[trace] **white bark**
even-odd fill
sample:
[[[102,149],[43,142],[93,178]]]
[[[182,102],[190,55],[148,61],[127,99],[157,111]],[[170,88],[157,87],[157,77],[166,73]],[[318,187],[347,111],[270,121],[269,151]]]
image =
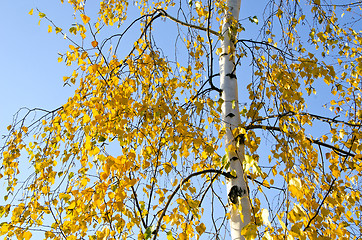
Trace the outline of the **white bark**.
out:
[[[219,59],[220,73],[220,87],[222,91],[222,98],[224,102],[222,106],[222,118],[226,129],[225,144],[226,150],[231,145],[235,146],[236,151],[228,152],[230,164],[229,171],[235,170],[237,178],[227,180],[227,189],[230,207],[229,208],[231,218],[230,220],[231,234],[232,240],[241,240],[245,238],[241,235],[241,229],[251,221],[251,211],[248,188],[244,174],[242,163],[245,159],[244,144],[240,144],[237,149],[236,146],[235,136],[232,135],[232,130],[240,125],[241,123],[238,104],[238,92],[237,81],[234,70],[235,63],[234,56],[234,47],[235,33],[229,29],[230,24],[229,17],[230,15],[237,19],[239,15],[241,0],[227,0],[228,11],[230,14],[225,14],[222,24],[223,39],[221,43],[222,52]],[[231,203],[230,196],[235,196],[235,192],[239,195],[237,203],[235,205]],[[242,210],[242,217],[240,214],[238,208],[239,204],[241,204]]]

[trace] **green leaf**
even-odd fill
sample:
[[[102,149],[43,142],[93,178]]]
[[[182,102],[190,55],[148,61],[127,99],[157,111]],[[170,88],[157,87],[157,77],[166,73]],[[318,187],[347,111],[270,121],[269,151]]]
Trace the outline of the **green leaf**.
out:
[[[103,142],[107,140],[106,139],[104,136],[99,136],[98,140],[99,142]]]
[[[151,226],[147,227],[147,228],[144,234],[142,235],[144,235],[144,239],[150,239],[152,237],[153,227],[154,226]]]

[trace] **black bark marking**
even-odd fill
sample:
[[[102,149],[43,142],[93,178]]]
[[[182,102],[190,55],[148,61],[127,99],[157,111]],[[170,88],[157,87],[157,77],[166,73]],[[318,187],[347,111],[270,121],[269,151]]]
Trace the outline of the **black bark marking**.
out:
[[[237,78],[235,74],[234,73],[230,73],[225,75],[231,78],[236,79]]]
[[[235,114],[231,113],[230,113],[226,115],[226,117],[230,117],[231,118],[235,116]]]
[[[223,175],[227,178],[236,178],[236,176],[234,176],[229,172],[228,172]]]
[[[244,144],[245,140],[245,135],[244,134],[240,134],[236,136],[234,140],[238,142],[240,144]]]
[[[238,157],[235,156],[230,159],[232,161],[238,160]]]
[[[235,185],[230,189],[230,190],[228,194],[229,201],[234,204],[237,204],[238,202],[238,197],[242,197],[242,196],[247,194],[247,190],[243,189],[242,188]]]

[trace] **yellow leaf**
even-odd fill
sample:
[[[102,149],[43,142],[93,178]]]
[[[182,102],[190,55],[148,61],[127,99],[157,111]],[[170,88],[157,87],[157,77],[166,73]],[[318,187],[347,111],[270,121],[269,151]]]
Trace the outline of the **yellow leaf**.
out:
[[[286,229],[286,226],[283,220],[282,221],[283,217],[281,213],[281,215],[278,214],[277,216],[280,224],[283,229]]]
[[[301,189],[302,183],[301,185],[301,180],[297,178],[292,178],[289,182],[290,185],[294,186],[299,189]]]
[[[170,163],[165,163],[163,164],[164,166],[165,172],[168,174],[172,169],[172,167]]]
[[[96,64],[89,66],[88,69],[89,73],[96,73],[98,69],[98,65]]]
[[[69,204],[68,209],[75,209],[76,207],[76,202],[74,201],[72,201],[70,205]]]
[[[303,197],[302,184],[300,179],[296,178],[292,178],[289,182],[289,189],[291,193],[297,197]]]
[[[100,179],[103,180],[107,179],[108,177],[108,173],[104,172],[103,171],[100,175]]]
[[[9,224],[5,223],[1,225],[0,231],[1,235],[6,234],[7,233],[9,228]]]
[[[202,223],[196,227],[196,230],[198,233],[200,235],[204,233],[206,229],[206,227],[204,223]]]
[[[26,133],[28,132],[28,128],[24,126],[25,127],[20,128],[25,132],[23,133]]]
[[[182,240],[186,240],[187,239],[187,235],[184,233],[180,233],[178,237],[180,237],[178,239]]]
[[[26,240],[30,239],[32,237],[32,233],[28,231],[23,234],[23,238]]]
[[[91,42],[91,43],[94,48],[98,46],[98,42],[94,40],[94,41]]]
[[[85,25],[86,24],[90,21],[90,18],[87,16],[83,14],[80,15]]]
[[[62,31],[62,29],[58,27],[55,28],[56,33],[58,33]]]
[[[81,180],[81,185],[84,186],[86,186],[88,182],[88,179],[84,178]]]
[[[340,172],[337,166],[333,165],[332,165],[329,167],[332,172],[332,175],[336,178],[338,178],[340,176]]]
[[[48,33],[51,33],[52,31],[52,26],[49,25],[48,28]]]
[[[43,13],[39,12],[39,16],[40,18],[44,18],[46,15]]]
[[[67,202],[67,200],[68,202],[71,197],[69,194],[62,193],[60,193],[59,196],[60,199],[62,199]]]
[[[241,233],[244,237],[247,240],[249,240],[256,239],[257,233],[256,235],[257,228],[255,224],[251,223],[250,223],[242,229]]]
[[[266,179],[264,179],[262,183],[263,183],[263,186],[270,188],[270,185]]]
[[[174,238],[171,231],[167,232],[167,240],[174,240]]]
[[[28,14],[31,15],[33,15],[33,9],[31,9]]]
[[[88,116],[90,115],[84,114],[83,119],[83,123],[85,123],[85,124],[89,122],[90,122],[91,118]]]
[[[283,132],[288,133],[288,129],[287,125],[284,124],[282,128]]]
[[[83,52],[81,55],[81,59],[85,59],[88,55],[88,53],[87,52]]]
[[[43,194],[47,194],[49,191],[49,187],[47,186],[43,186],[41,189],[41,190]]]
[[[294,237],[292,235],[288,235],[287,238],[287,240],[294,240]]]

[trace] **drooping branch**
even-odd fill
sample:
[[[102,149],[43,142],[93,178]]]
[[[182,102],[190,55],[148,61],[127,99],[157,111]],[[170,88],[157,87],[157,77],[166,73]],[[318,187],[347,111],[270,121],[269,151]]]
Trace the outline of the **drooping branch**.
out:
[[[205,94],[206,92],[215,90],[216,91],[221,95],[222,91],[221,89],[215,86],[212,80],[215,77],[220,76],[219,72],[218,74],[215,74],[211,76],[209,76],[208,80],[204,82],[204,84],[202,85],[193,99],[194,99],[198,96]],[[209,83],[210,87],[206,89],[202,90],[206,83]]]
[[[165,17],[166,17],[171,20],[177,23],[187,27],[196,29],[211,33],[216,36],[220,37],[222,35],[216,31],[210,29],[195,25],[184,22],[174,17],[173,17],[166,13],[166,11],[162,9],[157,9],[156,11],[162,12],[160,13]]]
[[[355,157],[355,154],[350,152],[351,151],[346,151],[344,150],[329,144],[322,142],[318,140],[307,137],[306,138],[307,140],[314,144],[325,147],[331,149],[339,155],[344,157],[348,156],[351,157]],[[247,130],[256,129],[264,129],[272,131],[274,131],[285,132],[279,128],[280,127],[261,125],[250,125],[244,128]]]
[[[138,201],[137,194],[134,188],[134,186],[131,186],[132,193],[134,197],[135,203],[135,204],[140,215],[141,220],[142,224],[145,229],[147,228],[147,224],[143,218],[142,215],[142,210]],[[129,176],[131,179],[131,175],[129,172]]]
[[[209,173],[215,173],[220,174],[228,178],[235,178],[234,176],[227,172],[221,171],[223,170],[211,169],[206,169],[208,170],[204,170],[197,172],[191,174],[181,181],[180,183],[172,193],[168,199],[168,200],[163,210],[162,211],[158,221],[157,224],[155,231],[153,232],[154,236],[153,240],[155,240],[157,239],[157,235],[161,225],[163,217],[165,216],[167,209],[171,202],[173,198],[179,190],[183,184],[184,184],[188,181],[193,177],[204,174]]]
[[[304,229],[304,231],[309,228],[311,224],[314,220],[319,214],[319,212],[321,208],[324,204],[325,201],[331,192],[332,192],[333,188],[334,185],[337,179],[338,178],[334,177],[326,193],[318,207],[315,213],[312,218],[308,221],[307,225]],[[346,162],[346,161],[349,156],[347,155],[346,155],[343,161],[343,163]],[[356,139],[355,135],[352,140],[352,144]],[[351,150],[351,148],[349,148],[349,153]]]
[[[285,192],[285,189],[273,186],[269,186],[264,184],[264,183],[257,180],[253,178],[249,175],[247,175],[247,178],[253,181],[254,182],[255,182],[260,185],[269,189],[274,189]]]
[[[312,139],[311,139],[307,137],[308,140],[313,143],[321,146],[326,147],[331,149],[338,154],[344,157],[348,156],[351,157],[355,157],[355,154],[348,151],[343,150],[339,148],[333,146],[329,144],[324,143],[318,140]]]
[[[288,53],[281,49],[265,41],[257,41],[249,39],[240,39],[236,42],[239,43],[243,43],[244,45],[246,41],[247,42],[254,44],[264,45],[268,47],[272,48],[286,55],[289,55],[289,57],[293,58],[293,55],[289,54],[291,53]]]
[[[329,123],[339,123],[344,124],[351,127],[362,127],[362,124],[349,123],[349,122],[344,121],[336,119],[338,116],[334,118],[330,118],[314,114],[303,112],[296,113],[290,111],[282,114],[279,114],[271,115],[253,120],[251,123],[260,122],[268,119],[277,118],[281,118],[286,116],[290,116],[303,115],[309,116],[315,119]]]
[[[310,225],[313,221],[318,215],[320,210],[324,203],[327,197],[331,192],[333,187],[336,180],[336,178],[334,178],[327,191],[327,192],[323,198],[316,211],[312,218],[311,217],[307,224],[307,226],[302,230],[304,231],[310,227]]]
[[[362,1],[355,1],[357,2],[353,2],[344,4],[320,4],[320,6],[335,7],[351,7],[355,5],[358,6],[360,4],[362,4]]]
[[[28,119],[30,115],[30,114],[34,113],[34,117],[30,124],[31,125],[26,126],[29,130],[27,134],[31,133],[31,128],[35,128],[37,126],[36,125],[40,123],[42,119],[45,119],[49,117],[49,115],[53,115],[58,112],[58,111],[63,109],[63,105],[59,107],[52,110],[48,110],[40,108],[34,108],[30,109],[25,107],[19,109],[13,117],[13,122],[12,120],[11,128],[8,130],[10,131],[7,135],[3,135],[2,138],[6,138],[6,139],[5,143],[8,143],[11,135],[15,130],[15,129],[19,129],[20,134],[21,133],[23,132],[22,127],[25,126],[25,123]],[[27,111],[24,116],[19,119],[19,115],[22,110],[27,110]],[[36,113],[38,112],[43,112],[44,114],[36,119]],[[5,144],[4,145],[0,147],[0,154],[7,146],[7,144]]]

